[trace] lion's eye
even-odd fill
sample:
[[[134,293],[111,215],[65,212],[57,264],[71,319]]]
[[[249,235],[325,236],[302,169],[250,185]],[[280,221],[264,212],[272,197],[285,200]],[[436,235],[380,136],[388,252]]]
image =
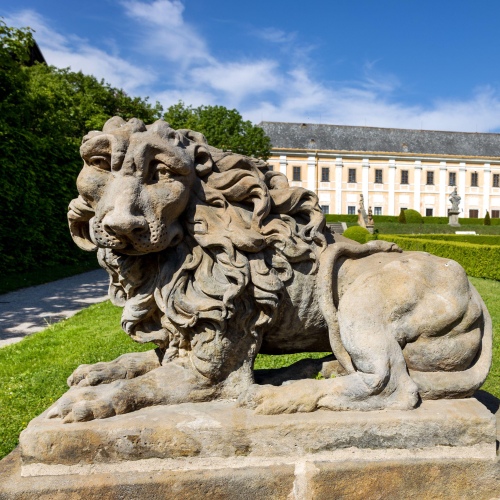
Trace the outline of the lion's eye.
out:
[[[171,179],[172,175],[172,173],[168,167],[164,164],[159,162],[153,165],[153,176],[152,176],[154,181],[167,180]]]
[[[88,163],[89,165],[102,170],[110,170],[110,164],[108,158],[107,158],[103,156],[95,156],[91,157]]]

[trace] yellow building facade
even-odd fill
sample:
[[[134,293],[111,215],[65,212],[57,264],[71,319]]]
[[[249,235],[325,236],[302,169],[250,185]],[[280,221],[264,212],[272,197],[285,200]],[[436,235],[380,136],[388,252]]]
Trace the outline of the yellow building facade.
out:
[[[449,196],[456,186],[460,197],[461,217],[484,217],[487,210],[493,218],[500,218],[500,134],[450,132],[325,125],[261,122],[261,126],[270,138],[273,145],[271,156],[268,161],[274,169],[286,175],[292,186],[300,186],[315,192],[325,213],[342,214],[357,214],[360,196],[363,193],[366,208],[372,207],[374,215],[398,215],[401,209],[411,208],[427,216],[447,216],[450,207]]]

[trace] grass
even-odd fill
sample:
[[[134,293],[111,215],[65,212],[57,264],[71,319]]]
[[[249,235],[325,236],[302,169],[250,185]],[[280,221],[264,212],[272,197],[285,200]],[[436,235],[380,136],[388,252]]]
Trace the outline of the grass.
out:
[[[17,445],[20,432],[27,426],[28,422],[47,408],[67,390],[66,379],[79,364],[111,360],[124,353],[150,349],[152,345],[140,345],[132,341],[120,330],[120,321],[121,309],[113,306],[107,301],[89,307],[71,318],[51,326],[45,330],[29,337],[16,344],[0,349],[0,448],[0,458],[6,455]],[[494,363],[483,389],[500,398],[500,304],[497,299],[500,294],[500,282],[476,278],[470,278],[484,299],[492,316],[494,328]],[[306,357],[321,357],[327,353],[303,353],[299,354],[279,356],[259,355],[254,366],[258,369],[283,367]]]
[[[67,277],[68,277],[99,268],[94,254],[92,259],[85,260],[76,264],[62,264],[39,268],[34,270],[20,273],[12,273],[4,274],[0,283],[0,294],[16,290],[21,288],[43,284]]]

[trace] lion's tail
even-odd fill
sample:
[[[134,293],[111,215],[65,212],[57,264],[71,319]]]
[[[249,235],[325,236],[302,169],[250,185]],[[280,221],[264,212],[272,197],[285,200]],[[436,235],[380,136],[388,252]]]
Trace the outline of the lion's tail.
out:
[[[418,386],[421,399],[462,398],[471,396],[484,382],[487,376],[491,366],[492,356],[492,323],[491,318],[484,302],[474,287],[470,285],[474,294],[481,305],[482,309],[482,333],[481,342],[474,364],[466,370],[453,372],[423,372],[410,370],[410,375],[412,379]]]

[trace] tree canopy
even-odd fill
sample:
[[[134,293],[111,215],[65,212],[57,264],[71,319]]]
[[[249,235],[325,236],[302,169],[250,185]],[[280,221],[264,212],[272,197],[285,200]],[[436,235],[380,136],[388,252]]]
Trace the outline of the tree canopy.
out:
[[[194,108],[179,101],[178,103],[169,107],[164,115],[164,119],[175,129],[188,128],[203,133],[210,145],[225,150],[230,150],[236,153],[267,159],[270,153],[271,143],[262,128],[254,125],[249,121],[244,121],[240,113],[234,109],[230,110],[222,106],[201,106]]]

